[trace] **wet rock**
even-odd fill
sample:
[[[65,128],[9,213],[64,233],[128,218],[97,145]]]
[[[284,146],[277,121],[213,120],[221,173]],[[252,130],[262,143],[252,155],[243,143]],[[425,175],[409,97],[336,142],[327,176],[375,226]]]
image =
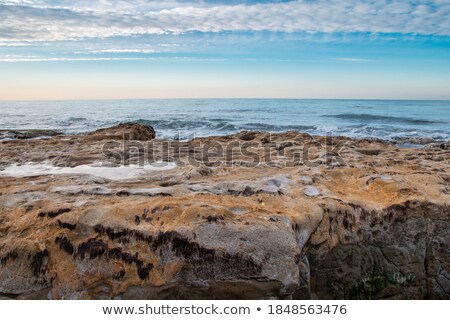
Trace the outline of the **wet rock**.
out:
[[[424,147],[427,149],[437,149],[446,150],[450,150],[450,142],[443,142],[441,143],[435,143],[429,144]]]
[[[56,130],[9,130],[11,131],[0,130],[0,140],[3,139],[18,139],[22,140],[40,138],[49,137],[53,137],[61,134],[62,133]]]
[[[396,143],[401,144],[406,144],[421,145],[425,145],[429,144],[434,143],[437,141],[431,138],[416,137],[412,137],[410,138],[404,138],[396,139]]]
[[[144,141],[153,140],[156,136],[155,130],[151,126],[135,123],[125,123],[104,129],[100,129],[86,135],[85,138],[88,141],[115,140],[133,140]]]
[[[245,141],[251,141],[255,139],[260,133],[255,131],[243,131],[243,132],[239,134],[239,139]]]

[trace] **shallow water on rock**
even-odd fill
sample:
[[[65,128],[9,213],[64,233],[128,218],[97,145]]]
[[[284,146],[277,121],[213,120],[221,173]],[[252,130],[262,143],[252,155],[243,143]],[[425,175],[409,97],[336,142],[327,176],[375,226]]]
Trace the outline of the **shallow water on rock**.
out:
[[[107,179],[112,180],[123,180],[135,178],[143,174],[158,171],[163,171],[175,169],[177,167],[175,163],[169,162],[159,162],[144,166],[133,165],[117,167],[106,167],[95,165],[82,165],[75,167],[56,167],[50,164],[44,163],[30,163],[22,165],[13,164],[0,172],[0,176],[23,177],[30,177],[46,175],[67,174],[83,175],[85,174]]]

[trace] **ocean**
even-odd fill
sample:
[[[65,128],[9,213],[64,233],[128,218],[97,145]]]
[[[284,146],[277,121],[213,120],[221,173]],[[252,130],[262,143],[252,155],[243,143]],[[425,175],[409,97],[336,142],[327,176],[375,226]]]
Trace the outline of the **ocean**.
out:
[[[104,100],[86,101],[0,101],[0,130],[47,129],[56,129],[66,133],[75,133],[86,132],[124,122],[136,122],[152,125],[155,129],[159,138],[180,139],[187,139],[197,136],[225,135],[244,130],[259,130],[273,132],[296,130],[316,135],[322,135],[330,132],[334,134],[352,137],[368,137],[402,141],[414,138],[429,138],[437,140],[448,140],[450,136],[450,101],[363,100],[246,99],[185,99],[180,100],[120,100],[108,101]]]

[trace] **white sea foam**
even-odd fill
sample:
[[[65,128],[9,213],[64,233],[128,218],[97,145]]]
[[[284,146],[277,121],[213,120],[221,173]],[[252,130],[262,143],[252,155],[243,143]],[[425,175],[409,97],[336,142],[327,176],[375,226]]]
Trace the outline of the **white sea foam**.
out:
[[[135,165],[116,167],[105,167],[97,165],[82,165],[75,167],[56,167],[47,163],[29,163],[22,165],[13,164],[0,172],[0,176],[22,177],[26,177],[61,174],[77,174],[75,175],[85,174],[112,180],[122,180],[135,178],[142,174],[158,171],[162,171],[175,169],[177,167],[175,163],[171,162],[157,162],[143,167],[141,166]]]

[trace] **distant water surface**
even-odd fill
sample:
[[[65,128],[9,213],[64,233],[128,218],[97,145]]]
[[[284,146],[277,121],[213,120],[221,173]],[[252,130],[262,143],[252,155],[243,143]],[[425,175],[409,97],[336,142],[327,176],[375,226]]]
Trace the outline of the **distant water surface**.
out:
[[[325,100],[211,99],[191,99],[189,100],[125,100],[103,101],[28,101],[0,102],[0,130],[9,129],[57,129],[67,133],[76,133],[89,131],[123,122],[135,121],[151,125],[156,129],[158,137],[171,138],[178,137],[184,139],[196,136],[225,135],[244,130],[260,130],[274,132],[293,130],[321,135],[330,132],[336,135],[355,137],[373,137],[396,140],[407,138],[432,138],[438,140],[448,140],[450,136],[450,101],[404,101],[382,100]]]

